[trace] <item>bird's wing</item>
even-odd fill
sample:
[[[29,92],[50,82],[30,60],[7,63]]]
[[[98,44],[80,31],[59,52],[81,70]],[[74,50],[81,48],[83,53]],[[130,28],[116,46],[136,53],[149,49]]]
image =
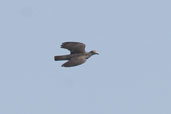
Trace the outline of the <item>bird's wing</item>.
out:
[[[85,44],[78,42],[64,42],[63,44],[62,42],[61,48],[69,49],[68,50],[72,53],[70,54],[81,53],[85,53]]]
[[[76,66],[82,64],[86,61],[85,57],[83,57],[79,56],[81,57],[76,57],[70,58],[72,59],[68,61],[61,66],[63,67],[69,67]]]

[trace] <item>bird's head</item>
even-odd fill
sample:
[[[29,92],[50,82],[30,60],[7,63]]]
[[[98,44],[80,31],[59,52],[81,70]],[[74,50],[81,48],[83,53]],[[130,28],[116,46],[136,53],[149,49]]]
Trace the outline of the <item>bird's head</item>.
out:
[[[99,53],[97,51],[93,50],[91,52],[94,56],[95,54],[99,55]]]

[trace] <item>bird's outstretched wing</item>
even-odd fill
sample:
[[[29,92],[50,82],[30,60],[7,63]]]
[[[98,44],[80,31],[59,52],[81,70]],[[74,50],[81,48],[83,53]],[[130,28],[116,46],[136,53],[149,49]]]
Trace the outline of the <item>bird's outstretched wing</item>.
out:
[[[82,64],[86,61],[85,57],[79,56],[80,57],[76,57],[70,58],[72,59],[68,61],[61,66],[63,67],[69,67],[76,66]]]
[[[69,49],[68,50],[72,53],[70,54],[81,53],[85,53],[85,44],[78,42],[64,42],[63,44],[62,42],[61,48]]]

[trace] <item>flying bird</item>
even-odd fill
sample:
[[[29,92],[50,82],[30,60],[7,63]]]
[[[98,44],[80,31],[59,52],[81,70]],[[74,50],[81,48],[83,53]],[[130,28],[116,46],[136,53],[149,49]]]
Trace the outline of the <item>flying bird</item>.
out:
[[[85,51],[85,47],[86,47],[84,43],[78,42],[64,42],[63,44],[62,42],[61,48],[68,49],[70,52],[71,53],[67,55],[55,56],[54,55],[54,59],[55,61],[64,60],[68,60],[67,62],[62,65],[62,67],[71,67],[75,66],[80,65],[86,62],[86,60],[92,56],[93,55],[98,54],[95,50],[89,51],[91,52],[87,52]]]

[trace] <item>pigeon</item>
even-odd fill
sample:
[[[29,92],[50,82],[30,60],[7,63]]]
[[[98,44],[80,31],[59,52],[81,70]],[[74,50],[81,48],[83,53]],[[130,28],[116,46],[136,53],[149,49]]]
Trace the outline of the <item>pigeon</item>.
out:
[[[85,47],[86,47],[84,43],[78,42],[64,42],[63,44],[62,42],[61,48],[68,49],[70,52],[71,53],[67,55],[55,56],[54,55],[54,60],[57,61],[64,60],[68,60],[67,62],[62,65],[62,67],[71,67],[80,65],[86,62],[86,60],[92,56],[93,55],[97,55],[95,54],[99,55],[98,54],[95,50],[89,51],[91,52],[87,52],[85,51]]]

